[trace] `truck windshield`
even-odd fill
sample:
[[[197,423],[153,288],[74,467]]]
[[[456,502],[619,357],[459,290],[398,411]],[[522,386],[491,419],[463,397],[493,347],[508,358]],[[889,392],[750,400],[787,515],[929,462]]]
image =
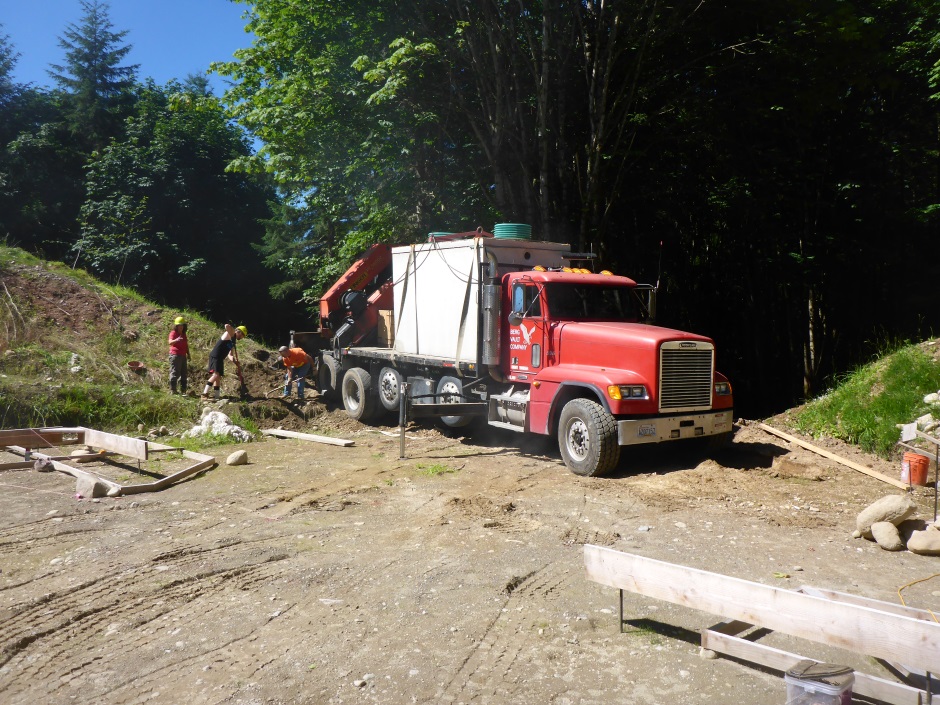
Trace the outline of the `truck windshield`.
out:
[[[547,283],[545,287],[549,315],[555,320],[573,320],[634,321],[638,320],[638,309],[631,288],[622,286],[610,286],[552,283]]]

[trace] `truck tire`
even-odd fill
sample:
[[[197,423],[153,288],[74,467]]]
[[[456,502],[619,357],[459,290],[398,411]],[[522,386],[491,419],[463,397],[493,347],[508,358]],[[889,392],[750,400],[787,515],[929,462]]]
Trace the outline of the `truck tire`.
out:
[[[344,375],[342,385],[342,398],[344,407],[348,415],[352,418],[359,421],[366,421],[373,415],[375,408],[375,395],[372,386],[371,375],[363,368],[354,367],[349,369]]]
[[[463,397],[462,390],[463,385],[460,379],[452,376],[444,376],[438,382],[436,387],[437,403],[453,403],[465,401]],[[441,416],[440,419],[446,426],[453,428],[458,428],[463,427],[470,423],[473,418],[470,416]]]
[[[383,367],[380,372],[378,378],[377,391],[379,400],[383,408],[389,411],[398,412],[400,408],[402,376],[396,368],[388,367]]]
[[[561,455],[565,463],[571,471],[580,476],[594,476],[601,475],[615,468],[619,460],[620,452],[615,419],[598,403],[585,398],[576,398],[565,404],[559,417],[558,430],[558,442]]]
[[[338,361],[332,356],[324,353],[321,357],[321,363],[318,370],[318,388],[322,396],[327,400],[334,401],[338,399],[339,386],[341,375],[341,367]]]

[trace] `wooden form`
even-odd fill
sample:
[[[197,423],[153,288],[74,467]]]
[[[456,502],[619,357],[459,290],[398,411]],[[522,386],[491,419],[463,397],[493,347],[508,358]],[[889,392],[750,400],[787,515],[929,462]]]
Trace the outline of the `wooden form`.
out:
[[[161,490],[180,481],[212,467],[216,462],[213,456],[180,449],[171,446],[80,427],[70,428],[52,428],[0,430],[0,446],[24,456],[27,448],[45,448],[77,443],[102,448],[104,456],[116,454],[140,460],[147,460],[151,453],[180,451],[184,458],[196,461],[193,465],[153,482],[123,485],[98,475],[61,462],[65,460],[94,457],[102,457],[102,453],[93,453],[80,456],[63,456],[32,452],[32,457],[50,462],[57,471],[70,475],[81,483],[100,484],[106,491],[107,496],[120,496]],[[0,464],[0,469],[20,469],[34,465],[32,461]]]
[[[722,616],[727,620],[702,632],[702,647],[783,671],[806,657],[762,645],[737,635],[755,626],[885,660],[890,663],[901,662],[908,670],[921,669],[926,679],[926,690],[857,672],[853,692],[898,705],[920,705],[931,698],[930,674],[940,672],[940,624],[931,619],[928,612],[859,597],[811,588],[792,591],[591,545],[584,545],[584,559],[588,579],[621,590],[625,590]]]
[[[891,477],[860,464],[844,458],[765,424],[761,423],[757,425],[763,430],[809,450],[869,476],[902,489],[908,490],[910,486],[899,479]]]
[[[355,446],[355,441],[303,433],[281,430],[263,430],[261,434],[272,436],[298,439],[346,447]]]

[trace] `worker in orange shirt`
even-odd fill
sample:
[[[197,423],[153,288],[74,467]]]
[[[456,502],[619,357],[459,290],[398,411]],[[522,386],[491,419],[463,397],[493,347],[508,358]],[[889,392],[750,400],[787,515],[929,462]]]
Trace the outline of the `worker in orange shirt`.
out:
[[[293,380],[297,379],[297,397],[300,402],[304,400],[305,377],[311,372],[313,364],[313,358],[301,348],[289,348],[283,345],[278,351],[287,370],[285,377],[285,385],[282,397],[289,397]]]

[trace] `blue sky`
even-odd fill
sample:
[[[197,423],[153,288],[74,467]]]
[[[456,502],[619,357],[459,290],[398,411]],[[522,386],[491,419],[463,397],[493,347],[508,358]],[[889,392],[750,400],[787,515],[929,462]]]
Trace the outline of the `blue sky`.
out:
[[[133,45],[125,64],[140,64],[138,75],[141,80],[150,77],[162,84],[174,78],[183,79],[190,73],[204,73],[211,62],[229,60],[235,50],[251,45],[251,35],[244,31],[245,20],[241,17],[248,5],[225,0],[109,0],[112,31],[129,30],[124,42]],[[0,0],[0,33],[8,35],[10,43],[20,55],[14,71],[14,81],[48,87],[52,82],[46,71],[52,63],[63,64],[64,53],[57,43],[69,23],[78,23],[82,14],[79,0]],[[210,82],[217,96],[225,89],[223,79],[211,75]]]

